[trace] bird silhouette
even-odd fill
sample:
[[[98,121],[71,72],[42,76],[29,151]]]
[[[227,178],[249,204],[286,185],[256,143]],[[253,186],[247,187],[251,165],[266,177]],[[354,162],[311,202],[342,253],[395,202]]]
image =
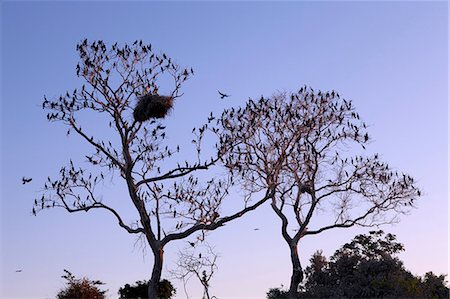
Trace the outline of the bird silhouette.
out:
[[[230,95],[225,94],[219,91],[218,92],[220,96],[222,100],[223,99],[227,97],[230,97]]]
[[[22,272],[22,269],[17,269],[19,270],[14,271],[18,273]]]
[[[369,136],[367,132],[364,136],[364,141],[367,142],[369,140]]]
[[[28,178],[24,177],[22,179],[22,184],[24,184],[28,183],[32,181],[32,178]]]
[[[254,231],[258,231],[260,229],[258,228],[254,228]]]

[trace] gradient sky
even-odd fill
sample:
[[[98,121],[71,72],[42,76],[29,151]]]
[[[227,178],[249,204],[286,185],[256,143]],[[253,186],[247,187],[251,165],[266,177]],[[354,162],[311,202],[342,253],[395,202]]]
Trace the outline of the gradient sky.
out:
[[[35,217],[31,216],[32,203],[48,175],[55,175],[68,160],[83,161],[87,147],[74,135],[67,138],[62,123],[47,123],[44,110],[39,109],[44,96],[55,97],[82,84],[75,75],[77,59],[75,44],[84,38],[123,43],[142,39],[175,59],[182,65],[194,68],[196,75],[184,85],[184,95],[167,121],[169,141],[189,142],[191,128],[202,123],[211,111],[218,113],[226,107],[243,105],[249,97],[269,96],[278,90],[294,90],[305,84],[323,90],[335,89],[346,98],[352,100],[361,116],[370,126],[370,133],[374,140],[367,151],[378,152],[391,165],[414,176],[425,193],[409,216],[404,216],[399,224],[381,227],[386,231],[394,233],[407,249],[400,256],[408,270],[419,276],[431,270],[438,274],[448,273],[448,164],[447,156],[448,126],[448,4],[444,2],[217,2],[68,2],[1,2],[2,49],[1,142],[1,297],[52,298],[64,284],[63,269],[70,269],[74,274],[104,281],[110,298],[116,298],[119,286],[148,278],[153,263],[149,252],[145,257],[134,237],[125,233],[110,215],[100,212],[69,214],[61,210],[47,210]],[[269,288],[288,284],[291,271],[287,246],[281,236],[279,218],[265,205],[259,210],[210,234],[209,241],[220,253],[219,270],[212,282],[212,293],[220,298],[263,298]],[[299,247],[302,264],[306,266],[312,253],[321,248],[327,256],[358,233],[366,233],[369,229],[353,229],[333,230],[303,239]],[[185,241],[168,244],[163,276],[169,278],[167,269],[173,267],[177,250],[183,248]],[[110,191],[105,190],[105,195],[125,196],[118,181]],[[200,298],[200,287],[194,282],[188,286],[193,298]],[[217,89],[233,95],[228,101],[219,101]],[[185,298],[181,283],[175,281],[179,298]],[[32,177],[33,181],[24,187],[21,183],[22,176]],[[124,212],[134,214],[125,198]],[[232,206],[241,203],[237,194]]]

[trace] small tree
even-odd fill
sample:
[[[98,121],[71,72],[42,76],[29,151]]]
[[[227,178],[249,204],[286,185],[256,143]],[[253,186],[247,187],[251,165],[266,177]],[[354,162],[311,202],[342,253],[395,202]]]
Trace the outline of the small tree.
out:
[[[298,254],[298,243],[302,237],[321,233],[334,228],[347,228],[357,225],[369,227],[396,221],[399,214],[406,213],[420,192],[414,185],[414,181],[411,176],[394,171],[388,164],[381,161],[378,154],[368,157],[349,154],[349,149],[354,150],[358,147],[364,150],[370,138],[366,130],[366,125],[360,119],[351,102],[341,98],[335,91],[327,92],[316,91],[306,86],[291,94],[281,93],[269,98],[262,97],[256,101],[250,100],[245,108],[237,110],[231,109],[224,113],[224,127],[229,138],[243,140],[240,144],[227,153],[235,163],[227,165],[234,173],[238,173],[245,186],[252,192],[265,191],[275,186],[275,193],[271,203],[272,209],[281,221],[281,233],[289,248],[292,267],[292,272],[289,290],[290,298],[295,298],[299,285],[303,278],[303,273]],[[325,216],[319,220],[319,211]]]
[[[81,61],[76,67],[76,74],[86,82],[82,86],[55,99],[44,98],[43,108],[48,110],[47,119],[60,122],[68,127],[67,134],[73,132],[94,150],[85,156],[90,168],[77,167],[73,161],[61,168],[58,179],[47,178],[42,196],[34,201],[33,214],[48,208],[61,208],[71,213],[86,212],[99,209],[109,212],[126,232],[144,237],[155,257],[148,290],[149,299],[157,298],[157,287],[160,280],[163,267],[164,248],[170,242],[185,238],[197,232],[215,229],[257,208],[273,195],[273,187],[250,205],[246,200],[243,208],[228,216],[220,216],[221,205],[233,183],[233,176],[225,175],[219,179],[215,177],[213,172],[203,180],[196,174],[225,162],[224,155],[242,141],[237,139],[221,136],[219,129],[213,126],[214,116],[209,117],[208,123],[193,131],[197,157],[190,161],[177,161],[174,157],[180,150],[179,146],[172,148],[165,144],[166,132],[162,121],[176,100],[183,95],[180,91],[182,83],[193,75],[193,69],[182,68],[164,53],[160,54],[154,53],[151,46],[137,40],[131,45],[118,46],[117,43],[109,47],[102,40],[89,43],[86,39],[76,46]],[[128,201],[135,207],[138,214],[138,221],[127,223],[119,212],[98,194],[98,184],[107,182],[116,173],[126,184]],[[220,136],[216,148],[209,157],[203,158],[202,136],[211,129]],[[105,124],[105,135],[95,136],[90,132],[94,126],[81,126],[83,117],[94,112],[96,119],[95,128]],[[162,96],[158,82],[163,78],[173,81],[173,89]],[[106,134],[108,128],[113,137]],[[132,103],[138,97],[137,104]]]
[[[84,299],[104,299],[106,291],[99,290],[99,286],[105,284],[100,281],[93,281],[86,278],[76,278],[72,273],[67,270],[63,270],[66,274],[61,277],[67,280],[67,285],[64,289],[60,290],[56,297],[59,299],[71,299],[75,298]]]
[[[182,280],[185,288],[186,295],[188,296],[186,288],[186,284],[192,277],[196,277],[203,286],[204,292],[202,299],[210,299],[217,298],[214,296],[211,297],[209,289],[210,287],[210,281],[217,269],[217,260],[219,256],[209,244],[205,243],[199,250],[198,246],[195,251],[191,248],[186,248],[179,252],[178,255],[177,269],[172,271],[172,275],[176,278]],[[202,247],[206,250],[201,250]]]

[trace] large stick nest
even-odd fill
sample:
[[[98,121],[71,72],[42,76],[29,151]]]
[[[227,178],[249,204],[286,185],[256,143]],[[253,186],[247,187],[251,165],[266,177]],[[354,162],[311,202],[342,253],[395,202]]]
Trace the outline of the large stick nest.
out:
[[[169,112],[173,106],[173,98],[169,96],[162,96],[154,94],[147,94],[138,98],[138,102],[134,110],[133,115],[137,122],[143,122],[148,120],[151,118],[164,118]]]

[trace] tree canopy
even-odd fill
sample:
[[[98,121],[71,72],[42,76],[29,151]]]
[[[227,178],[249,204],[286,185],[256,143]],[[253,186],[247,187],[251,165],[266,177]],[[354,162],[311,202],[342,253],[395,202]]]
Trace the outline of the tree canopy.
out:
[[[118,290],[119,299],[135,299],[139,298],[143,299],[148,298],[148,293],[149,281],[138,281],[131,285],[127,283],[122,287]],[[159,282],[157,287],[158,297],[164,299],[170,299],[176,294],[176,290],[173,286],[171,282],[165,279],[164,279]]]
[[[47,117],[49,121],[63,123],[67,128],[67,134],[73,134],[91,147],[91,152],[82,154],[86,159],[82,166],[70,159],[68,165],[62,166],[57,176],[48,176],[42,196],[35,199],[32,211],[34,215],[46,209],[60,208],[72,213],[100,210],[108,212],[126,232],[137,235],[147,242],[153,254],[154,262],[149,287],[149,298],[157,298],[157,288],[163,268],[164,247],[170,242],[186,238],[193,234],[216,229],[258,207],[273,195],[273,187],[252,203],[247,199],[235,212],[228,215],[220,215],[222,204],[234,183],[233,177],[224,166],[232,164],[231,156],[225,154],[242,142],[242,136],[224,136],[220,120],[211,115],[205,123],[192,131],[193,154],[189,160],[181,160],[177,155],[181,150],[180,145],[170,147],[167,143],[164,119],[180,97],[182,84],[194,74],[193,68],[182,68],[165,53],[156,54],[151,45],[137,40],[130,45],[106,44],[102,40],[90,42],[86,38],[76,46],[80,61],[76,67],[76,75],[85,82],[78,88],[52,99],[43,98],[42,108],[48,111]],[[136,210],[138,217],[136,221],[129,221],[98,189],[99,184],[107,184],[117,177],[125,183],[127,194],[125,198]],[[216,146],[204,153],[203,137],[209,132],[218,135]],[[96,118],[95,125],[86,121],[86,116],[94,114]],[[224,170],[225,175],[218,177],[213,167]],[[104,131],[94,133],[103,123]],[[160,82],[172,84],[161,86]],[[198,174],[207,170],[207,174]]]
[[[345,244],[328,259],[324,257],[321,251],[317,251],[310,259],[310,264],[305,270],[306,279],[297,298],[448,298],[449,290],[446,286],[444,275],[437,276],[431,272],[426,273],[424,277],[416,277],[404,268],[402,261],[395,255],[404,250],[404,246],[396,241],[396,237],[391,234],[385,234],[381,231],[373,231],[366,235],[358,235],[350,242]],[[271,289],[266,296],[271,299],[279,298],[288,298],[288,293],[280,289]]]
[[[186,238],[194,234],[214,230],[271,200],[272,209],[281,221],[281,233],[290,250],[292,269],[290,289],[291,297],[295,296],[304,275],[296,247],[301,238],[335,228],[347,228],[355,225],[373,226],[396,221],[399,214],[407,212],[420,193],[412,176],[394,170],[376,154],[371,156],[349,153],[348,149],[356,147],[364,150],[370,139],[367,129],[351,101],[346,100],[333,90],[324,92],[305,86],[296,91],[248,101],[244,107],[227,109],[218,117],[210,115],[202,126],[192,129],[193,157],[187,160],[177,159],[182,147],[167,144],[164,119],[182,95],[181,87],[194,73],[193,68],[182,68],[165,53],[156,54],[151,45],[139,41],[122,45],[116,43],[109,46],[102,41],[88,42],[87,38],[76,46],[80,61],[76,67],[76,74],[85,84],[56,98],[43,100],[42,107],[48,111],[47,120],[63,123],[68,129],[67,134],[74,134],[92,148],[90,152],[81,154],[87,159],[82,167],[72,160],[60,169],[59,175],[47,178],[42,196],[34,201],[33,214],[52,208],[61,208],[71,213],[101,210],[108,212],[126,232],[142,237],[152,250],[154,263],[148,286],[150,299],[158,298],[158,285],[163,270],[164,250],[168,243]],[[99,184],[108,184],[109,179],[117,177],[125,183],[127,192],[125,199],[137,210],[137,221],[130,222],[98,189]],[[245,191],[242,207],[227,215],[221,215],[224,202],[235,184]],[[103,124],[106,130],[96,134],[92,124],[84,122],[86,114],[96,115],[97,125]],[[204,138],[207,133],[216,138],[215,146],[205,150]],[[327,223],[315,222],[319,210],[327,212]]]
[[[231,140],[242,140],[232,150],[225,153],[227,165],[249,193],[274,190],[274,194],[271,198],[271,207],[281,221],[281,235],[289,247],[292,270],[290,286],[291,297],[294,297],[303,278],[303,273],[297,249],[300,238],[319,234],[330,229],[347,228],[357,225],[369,227],[397,221],[399,215],[407,212],[421,193],[412,176],[397,171],[380,159],[380,154],[366,155],[357,153],[365,150],[370,140],[366,124],[361,119],[352,102],[343,98],[335,91],[318,91],[304,85],[295,92],[278,93],[270,97],[262,97],[257,100],[250,100],[244,108],[226,110],[222,116],[223,136]],[[321,221],[317,221],[319,212],[326,215]]]

